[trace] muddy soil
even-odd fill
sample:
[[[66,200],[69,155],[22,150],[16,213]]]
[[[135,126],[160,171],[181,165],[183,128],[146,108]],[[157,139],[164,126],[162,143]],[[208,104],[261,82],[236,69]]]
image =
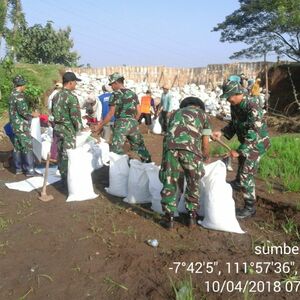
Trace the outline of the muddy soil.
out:
[[[182,280],[192,280],[195,299],[299,299],[300,291],[300,250],[298,229],[300,220],[300,193],[285,193],[279,186],[269,193],[264,182],[257,180],[257,214],[252,218],[239,222],[246,234],[238,234],[209,230],[198,226],[190,231],[185,224],[187,216],[181,215],[176,221],[176,230],[170,233],[159,225],[161,216],[152,212],[149,205],[129,205],[123,202],[121,198],[111,196],[105,192],[104,187],[108,186],[108,167],[93,172],[94,190],[100,197],[89,201],[66,203],[66,196],[58,183],[48,187],[47,192],[56,199],[45,204],[38,200],[38,191],[25,193],[7,189],[3,183],[26,179],[23,175],[15,176],[9,168],[1,168],[0,174],[0,299],[139,299],[175,299],[172,284],[178,285]],[[155,162],[160,164],[162,136],[144,134],[146,144],[150,151]],[[157,239],[159,244],[156,249],[145,243],[149,239]],[[10,148],[10,144],[2,142],[1,147],[2,157]],[[271,246],[280,246],[286,253],[280,256]],[[240,195],[236,193],[237,207],[242,205]],[[262,249],[268,250],[266,254],[256,254]],[[232,179],[235,172],[229,172],[227,178]],[[215,127],[223,125],[216,120]],[[297,281],[291,282],[287,280],[293,277]]]

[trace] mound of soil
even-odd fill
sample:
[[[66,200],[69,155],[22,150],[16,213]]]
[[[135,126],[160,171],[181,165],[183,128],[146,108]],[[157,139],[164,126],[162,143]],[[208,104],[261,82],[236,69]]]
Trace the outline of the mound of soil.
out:
[[[273,111],[278,112],[291,116],[300,114],[300,63],[295,63],[293,64],[289,64],[272,67],[269,71],[269,89],[270,91],[269,106]]]

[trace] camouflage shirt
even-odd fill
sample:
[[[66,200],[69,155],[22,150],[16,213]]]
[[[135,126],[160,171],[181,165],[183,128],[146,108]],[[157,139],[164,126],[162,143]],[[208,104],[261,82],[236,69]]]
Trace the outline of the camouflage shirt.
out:
[[[61,91],[56,94],[53,98],[52,103],[52,114],[54,118],[55,127],[55,131],[67,134],[69,133],[74,135],[82,129],[82,124],[79,103],[77,98],[70,90],[66,89],[62,89]]]
[[[135,118],[137,114],[137,105],[139,105],[139,101],[137,95],[132,91],[128,89],[120,89],[122,90],[114,91],[112,94],[109,100],[109,106],[115,106],[115,117],[116,119],[123,118]]]
[[[259,105],[257,101],[256,97],[245,96],[241,103],[237,105],[231,105],[231,117],[232,119],[228,125],[222,129],[224,135],[227,139],[231,139],[236,133],[238,139],[241,144],[237,150],[240,153],[245,157],[252,159],[257,159],[258,156],[263,154],[270,146],[270,140],[269,138],[266,124],[263,118],[263,110]]]
[[[30,125],[32,118],[32,116],[27,103],[23,92],[20,92],[15,89],[14,89],[9,99],[9,112],[10,122],[12,126],[14,133],[19,133],[30,132]]]
[[[167,133],[165,137],[165,145],[166,149],[181,149],[189,151],[194,153],[202,157],[201,151],[202,141],[202,135],[211,135],[211,127],[208,120],[207,116],[203,110],[195,106],[189,106],[178,110],[171,116]]]

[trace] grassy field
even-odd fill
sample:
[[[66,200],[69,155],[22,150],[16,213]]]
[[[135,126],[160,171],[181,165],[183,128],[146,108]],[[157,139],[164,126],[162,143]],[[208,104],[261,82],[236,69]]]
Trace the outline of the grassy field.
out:
[[[269,187],[270,193],[272,190],[273,183],[280,183],[283,187],[285,191],[300,192],[300,154],[299,150],[300,148],[300,134],[286,134],[281,136],[271,137],[271,147],[263,157],[262,157],[259,168],[259,174],[260,178],[264,179]],[[226,153],[226,150],[222,147],[215,143],[212,143],[211,150],[212,155],[221,155]],[[235,139],[227,144],[233,149],[237,149],[239,142]]]
[[[23,75],[28,82],[30,84],[41,89],[43,93],[41,99],[42,105],[43,103],[48,91],[54,88],[54,82],[61,79],[61,73],[64,69],[64,66],[58,65],[47,65],[43,64],[39,65],[27,64],[16,64],[13,68],[11,76],[12,78],[16,75],[19,74]],[[13,87],[10,80],[3,88],[2,96],[0,106],[0,119],[8,117],[5,113],[7,110],[7,101]],[[0,69],[0,74],[4,74],[3,70]]]
[[[64,70],[64,66],[58,65],[48,65],[42,64],[38,65],[24,64],[17,64],[15,67],[15,73],[23,75],[28,81],[30,83],[36,86],[38,86],[45,92],[46,92],[50,89],[52,89],[54,85],[54,81],[61,81],[61,77],[60,72]]]

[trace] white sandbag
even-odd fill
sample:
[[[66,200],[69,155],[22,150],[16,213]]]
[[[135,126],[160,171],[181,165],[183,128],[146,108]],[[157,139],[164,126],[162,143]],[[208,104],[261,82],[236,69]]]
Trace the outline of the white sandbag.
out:
[[[86,143],[88,138],[90,137],[91,133],[91,131],[83,131],[76,134],[76,148],[80,147]]]
[[[91,152],[93,154],[92,163],[93,170],[99,169],[100,168],[104,165],[108,165],[109,163],[109,144],[104,141],[106,140],[102,139],[101,138],[100,143],[90,142]]]
[[[36,118],[32,118],[31,123],[31,136],[38,141],[41,142],[41,132],[40,121],[39,117],[34,117]]]
[[[50,153],[52,141],[53,139],[53,129],[52,127],[48,127],[42,135],[41,133],[41,158],[44,160],[48,159],[47,158],[48,153]]]
[[[133,204],[142,203],[147,203],[151,202],[152,198],[149,189],[149,179],[146,170],[149,164],[140,162],[139,160],[133,159],[130,162],[129,176],[128,181],[128,194],[126,198],[124,198],[124,202]]]
[[[215,162],[205,166],[205,171],[206,173],[202,180],[205,186],[205,192],[206,196],[204,202],[204,220],[197,222],[205,228],[238,233],[244,233],[239,224],[236,218],[235,211],[235,203],[232,197],[232,189],[230,185],[226,181],[226,165],[221,161],[219,160]]]
[[[102,119],[102,105],[98,98],[99,97],[96,97],[95,112],[95,116],[98,122],[99,121]]]
[[[163,214],[163,212],[161,202],[161,195],[160,193],[163,187],[163,185],[160,180],[159,177],[159,172],[160,168],[158,166],[154,165],[150,165],[146,168],[146,172],[149,180],[149,191],[152,197],[151,201],[152,203],[151,209],[156,212]]]
[[[119,197],[126,197],[128,193],[128,178],[129,174],[128,155],[121,155],[111,152],[109,154],[110,163],[109,174],[109,187],[105,188],[108,193]]]
[[[153,120],[153,126],[152,130],[154,134],[161,134],[162,130],[161,125],[158,118],[157,118]]]
[[[41,132],[40,121],[39,117],[35,117],[37,118],[32,118],[31,125],[31,130],[32,142],[33,152],[38,161],[41,161],[42,155],[42,149]]]
[[[75,201],[80,201],[94,199],[99,196],[94,193],[92,179],[91,175],[92,169],[92,153],[88,152],[89,147],[79,147],[81,148],[71,149],[67,150],[68,158],[68,185],[69,195],[66,202]]]
[[[42,142],[41,157],[43,160],[47,160],[47,156],[49,152],[50,154],[51,146],[51,141],[46,140]]]
[[[98,143],[99,148],[101,151],[101,158],[103,165],[108,166],[110,161],[110,159],[109,152],[110,154],[109,148],[109,144],[105,141],[106,140],[101,138],[100,141],[99,145]]]

